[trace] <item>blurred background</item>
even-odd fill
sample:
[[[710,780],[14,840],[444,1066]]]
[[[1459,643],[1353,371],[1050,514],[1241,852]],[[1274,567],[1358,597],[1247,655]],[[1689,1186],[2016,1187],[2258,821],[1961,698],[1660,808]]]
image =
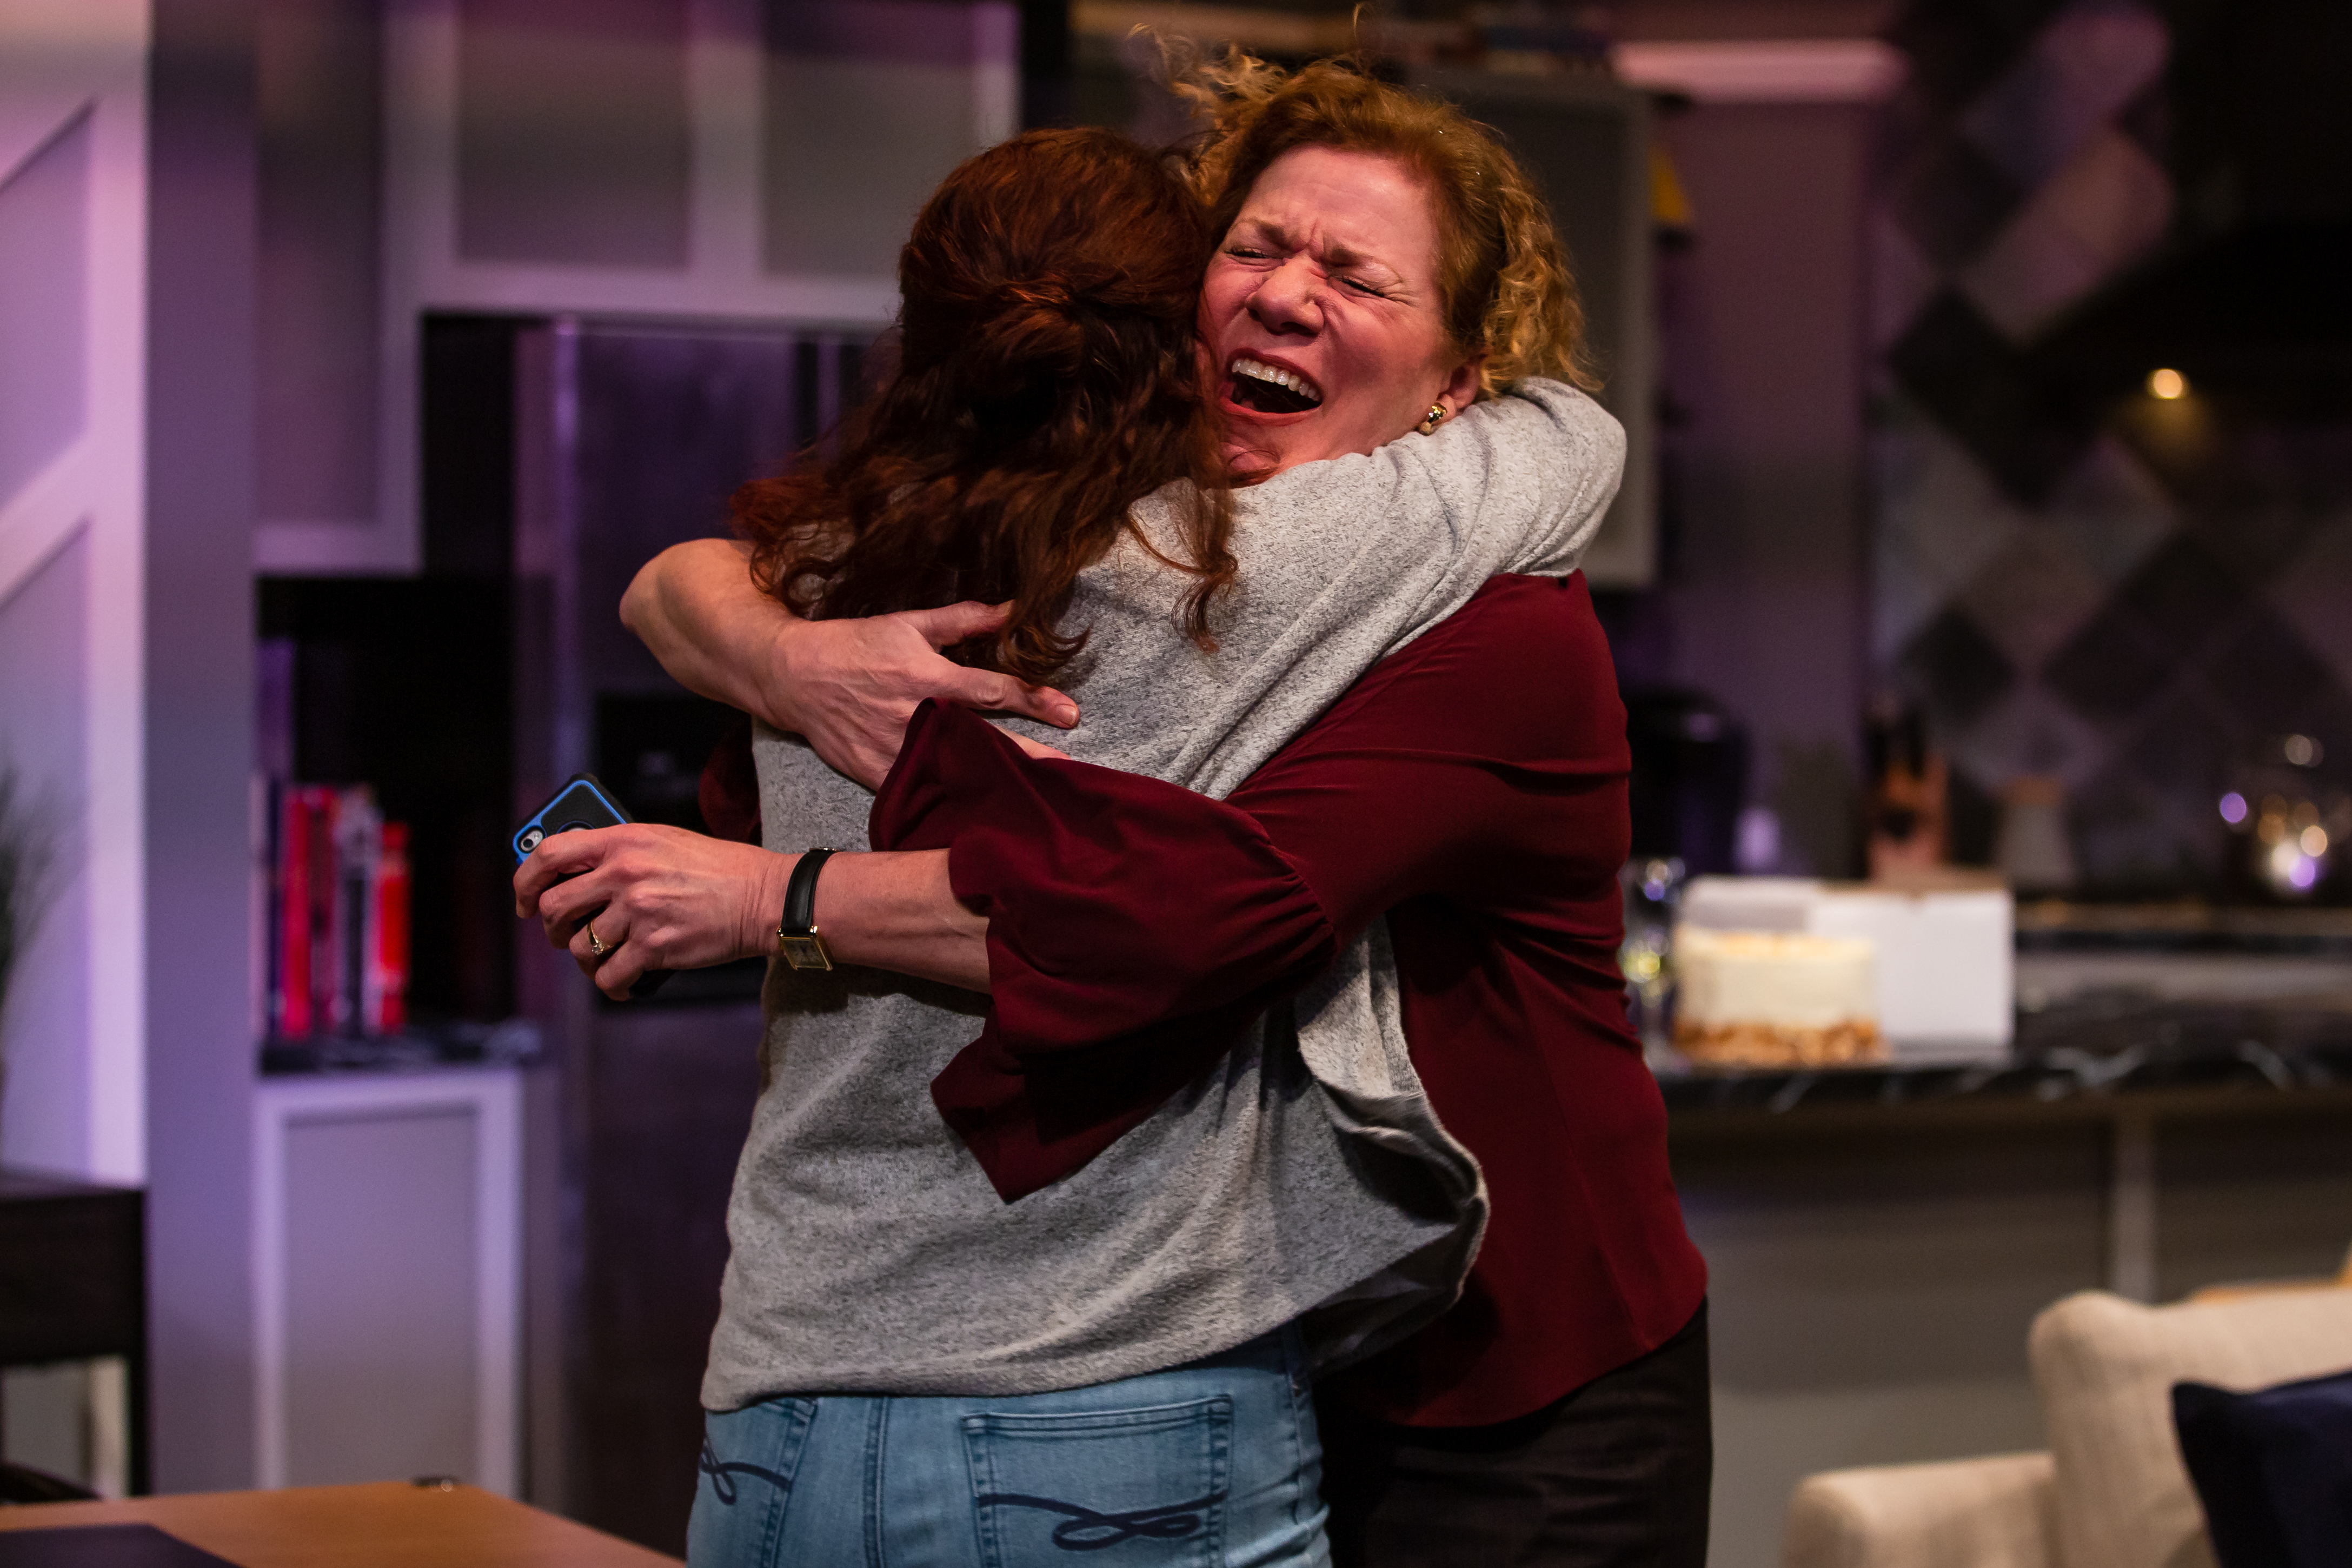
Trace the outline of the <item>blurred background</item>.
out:
[[[674,541],[720,531],[732,487],[782,462],[854,406],[914,210],[957,161],[1024,127],[1084,122],[1181,136],[1150,37],[1296,62],[1349,48],[1498,127],[1538,176],[1574,256],[1630,468],[1587,569],[1612,641],[1636,761],[1628,972],[1674,1119],[1677,1179],[1716,1282],[1719,1565],[1777,1562],[1790,1488],[1812,1470],[2041,1446],[2023,1334],[2036,1310],[2084,1287],[2158,1301],[2221,1281],[2332,1273],[2352,1231],[2352,9],[2319,0],[1622,0],[1617,4],[1125,4],[1106,0],[0,0],[0,1279],[5,1456],[110,1492],[458,1474],[673,1552],[682,1549],[729,1181],[755,1089],[758,966],[680,977],[655,1005],[608,1006],[510,918],[508,833],[569,773],[593,770],[643,817],[698,826],[694,783],[727,713],[673,687],[614,616],[636,564]],[[1711,1063],[1675,1047],[1675,930],[1685,922],[1874,941],[1885,1044],[1841,1072],[1801,1058]]]

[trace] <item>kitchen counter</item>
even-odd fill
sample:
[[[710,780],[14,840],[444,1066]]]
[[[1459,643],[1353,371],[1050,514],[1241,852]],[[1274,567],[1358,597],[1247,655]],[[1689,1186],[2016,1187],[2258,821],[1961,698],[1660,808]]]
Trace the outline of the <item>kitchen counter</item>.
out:
[[[2195,905],[2105,907],[2024,904],[2018,910],[2017,1026],[2010,1059],[1996,1063],[1904,1062],[1832,1069],[1661,1072],[1668,1109],[1678,1116],[1892,1107],[2070,1106],[2082,1112],[2150,1096],[2221,1105],[2265,1096],[2352,1091],[2352,910],[2219,910]]]
[[[2023,907],[2018,910],[2015,1040],[2010,1060],[1976,1064],[1902,1063],[1848,1070],[1663,1074],[1675,1183],[1688,1229],[1708,1260],[1718,1521],[1745,1521],[1767,1551],[1795,1479],[1818,1468],[2037,1448],[2045,1441],[2025,1350],[2034,1314],[2073,1291],[2098,1287],[2152,1302],[2224,1282],[2335,1275],[2352,1239],[2352,920],[2342,911]]]
[[[2013,1059],[2006,1064],[1895,1063],[1836,1069],[1665,1072],[1659,1079],[1670,1112],[1788,1112],[1803,1109],[1948,1105],[1967,1101],[2041,1105],[2160,1093],[2200,1096],[2352,1089],[2352,1009],[2293,1002],[2205,1002],[2095,995],[2021,1013]]]

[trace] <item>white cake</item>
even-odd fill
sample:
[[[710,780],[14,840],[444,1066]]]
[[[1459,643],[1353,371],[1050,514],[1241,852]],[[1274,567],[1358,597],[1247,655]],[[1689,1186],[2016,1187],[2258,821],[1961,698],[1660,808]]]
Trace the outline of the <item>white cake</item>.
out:
[[[2013,1028],[2013,905],[2010,893],[1996,879],[1963,872],[1945,871],[1900,885],[1828,882],[1801,879],[1706,877],[1695,879],[1685,890],[1679,910],[1684,926],[1727,931],[1801,932],[1816,936],[1866,939],[1872,943],[1876,986],[1875,1022],[1895,1060],[2002,1062],[2010,1058]]]
[[[1677,979],[1675,1037],[1676,1048],[1696,1062],[1710,1065],[1769,1067],[1822,1066],[1885,1059],[1887,1051],[1878,1027],[1874,944],[1866,939],[1797,933],[1715,930],[1685,923],[1675,936],[1674,964]]]

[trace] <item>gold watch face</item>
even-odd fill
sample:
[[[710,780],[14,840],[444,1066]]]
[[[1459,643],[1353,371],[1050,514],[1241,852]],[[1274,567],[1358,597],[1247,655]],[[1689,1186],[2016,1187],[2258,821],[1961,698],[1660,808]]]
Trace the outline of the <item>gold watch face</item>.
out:
[[[779,937],[782,952],[789,965],[795,970],[814,970],[829,971],[833,968],[828,952],[820,937],[814,933],[802,934],[780,932]]]

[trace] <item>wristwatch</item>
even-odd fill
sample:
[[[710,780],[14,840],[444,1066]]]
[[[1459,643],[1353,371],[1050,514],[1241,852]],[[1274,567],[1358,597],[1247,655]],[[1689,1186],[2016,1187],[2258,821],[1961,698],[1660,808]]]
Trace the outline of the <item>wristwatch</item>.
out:
[[[812,847],[801,856],[788,879],[783,910],[777,934],[782,955],[793,970],[831,971],[835,966],[814,921],[814,905],[817,876],[824,864],[835,851],[829,847]]]

